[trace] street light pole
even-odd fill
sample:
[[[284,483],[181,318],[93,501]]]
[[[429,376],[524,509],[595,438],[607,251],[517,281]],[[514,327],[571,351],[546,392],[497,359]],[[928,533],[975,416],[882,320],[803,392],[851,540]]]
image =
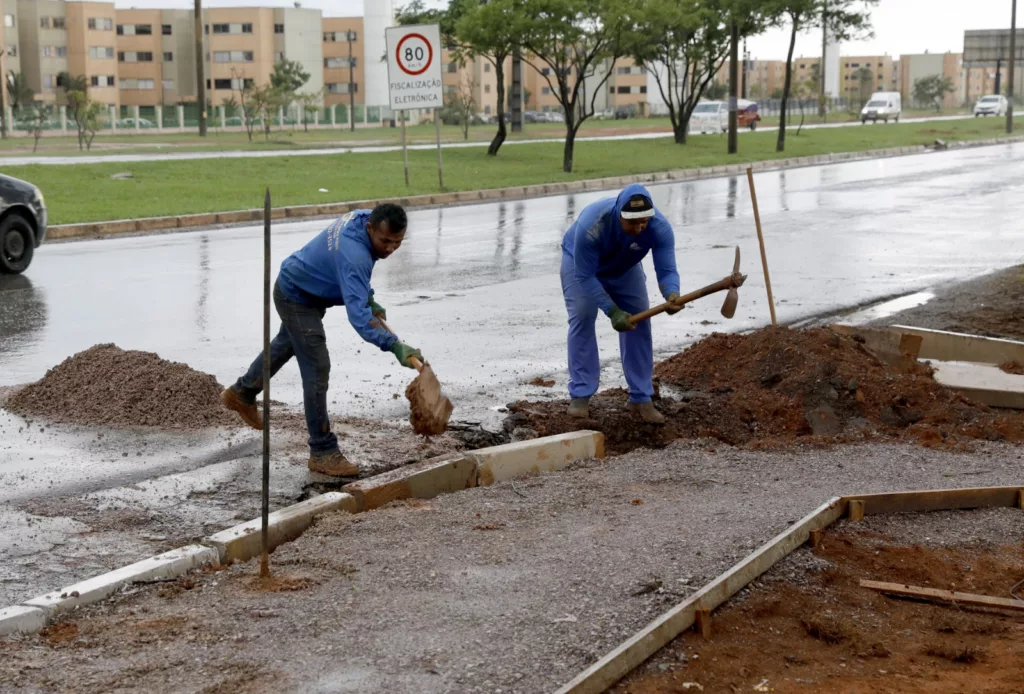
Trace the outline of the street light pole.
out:
[[[355,113],[354,109],[355,105],[354,96],[354,75],[353,52],[352,46],[354,38],[354,32],[349,29],[346,33],[348,45],[348,54],[350,75],[348,88],[350,105],[349,116],[350,130],[354,132],[355,128]]]
[[[201,0],[194,0],[194,22],[196,61],[197,85],[197,104],[199,120],[199,137],[207,137],[206,97],[205,82],[205,67],[203,47],[203,35],[202,4]]]
[[[1016,10],[1017,0],[1012,0],[1011,32],[1010,37],[1010,48],[1007,95],[1008,99],[1008,105],[1006,117],[1006,131],[1009,135],[1013,130],[1014,92],[1015,69],[1016,55]]]

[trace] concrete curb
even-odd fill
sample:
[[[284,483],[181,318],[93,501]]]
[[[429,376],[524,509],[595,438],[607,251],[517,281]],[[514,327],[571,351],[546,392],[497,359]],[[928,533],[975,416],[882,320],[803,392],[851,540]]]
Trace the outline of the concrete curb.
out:
[[[355,514],[359,509],[355,498],[347,493],[329,492],[291,506],[270,513],[268,517],[268,543],[271,551],[283,543],[296,539],[310,526],[316,516],[331,511],[344,510]],[[246,561],[260,554],[262,549],[261,542],[262,518],[257,518],[207,537],[202,541],[217,550],[221,565],[233,561]]]
[[[567,182],[558,182],[503,188],[412,196],[390,200],[409,208],[421,208],[542,197],[589,191],[616,189],[632,183],[656,183],[704,179],[744,173],[749,165],[755,172],[778,170],[852,161],[895,157],[930,152],[1008,144],[1024,141],[1024,136],[971,141],[956,141],[943,146],[908,146],[859,152],[849,152],[689,169]],[[215,225],[244,225],[262,220],[262,209],[246,210],[50,226],[47,237],[51,240],[113,237],[155,231],[188,230]],[[319,217],[337,217],[355,209],[371,208],[382,200],[364,200],[295,206],[272,209],[272,219],[307,219]]]
[[[355,498],[360,511],[372,510],[392,501],[411,498],[430,499],[442,494],[463,490],[477,485],[477,466],[470,456],[460,453],[441,456],[394,470],[344,486],[343,490]]]
[[[600,432],[585,430],[482,449],[466,454],[476,465],[478,486],[487,486],[523,475],[557,471],[578,460],[604,457],[604,435]]]
[[[70,586],[61,590],[26,601],[22,605],[44,609],[49,619],[79,607],[98,602],[112,595],[127,584],[138,581],[143,582],[179,576],[193,569],[217,564],[220,558],[216,549],[199,545],[188,545],[132,564]]]
[[[41,608],[18,605],[0,609],[0,636],[35,633],[44,628],[47,622],[47,612]]]

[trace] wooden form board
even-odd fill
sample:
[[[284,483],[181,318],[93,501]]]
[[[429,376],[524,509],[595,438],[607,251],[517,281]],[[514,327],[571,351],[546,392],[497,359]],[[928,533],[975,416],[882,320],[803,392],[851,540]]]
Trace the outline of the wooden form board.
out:
[[[920,336],[922,340],[918,357],[922,359],[933,359],[939,361],[958,361],[997,364],[1013,361],[1024,364],[1024,342],[993,338],[900,325],[893,325],[890,330],[897,333]]]
[[[845,505],[840,498],[833,498],[777,536],[686,600],[654,620],[638,633],[558,690],[556,694],[599,694],[623,677],[673,639],[694,624],[697,610],[712,610],[720,605],[809,539],[810,532],[828,526],[845,513]]]
[[[1016,409],[1024,409],[1024,376],[1006,373],[994,364],[970,362],[943,362],[935,360],[931,362],[935,370],[934,377],[937,382],[948,388],[959,391],[966,397],[989,406]]]
[[[1024,613],[1024,600],[989,596],[937,589],[913,586],[902,584],[865,580],[861,579],[860,587],[891,595],[943,603],[1009,610]]]
[[[847,514],[851,501],[859,501],[858,510],[865,515],[885,513],[967,509],[990,507],[1024,508],[1024,486],[916,491],[845,496],[833,498],[758,549],[693,595],[647,625],[643,629],[558,689],[555,694],[601,694],[696,622],[698,611],[715,609],[811,538],[813,533],[820,531]]]

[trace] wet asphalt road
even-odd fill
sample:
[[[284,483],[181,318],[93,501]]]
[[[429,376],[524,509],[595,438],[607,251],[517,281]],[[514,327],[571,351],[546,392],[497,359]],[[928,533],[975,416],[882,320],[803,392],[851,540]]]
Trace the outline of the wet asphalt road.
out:
[[[759,174],[756,178],[779,321],[791,321],[897,295],[1020,262],[1024,251],[1024,144]],[[396,255],[378,265],[372,282],[396,332],[427,355],[456,406],[456,419],[498,422],[500,406],[518,398],[564,397],[566,317],[558,280],[561,234],[571,219],[600,193],[411,212],[407,241]],[[223,384],[231,383],[257,354],[262,336],[262,237],[258,227],[44,245],[26,277],[0,279],[0,387],[30,382],[70,355],[98,343],[112,342],[124,348],[147,350],[216,375]],[[678,264],[686,291],[717,280],[730,272],[734,245],[741,246],[747,280],[735,319],[727,322],[718,314],[722,296],[706,299],[676,316],[654,318],[655,349],[663,356],[715,330],[744,330],[769,321],[749,194],[745,176],[652,186],[653,199],[676,227]],[[330,407],[339,414],[402,418],[407,414],[403,391],[413,374],[397,365],[393,357],[359,340],[340,308],[328,312],[326,323],[333,364]],[[0,439],[0,478],[8,487],[1,500],[102,485],[104,452],[85,456],[95,463],[88,485],[76,472],[84,448],[73,436],[60,440],[38,434],[30,441],[6,435]],[[274,225],[273,267],[326,225],[323,220]],[[608,385],[620,385],[616,335],[603,318],[598,332]],[[301,383],[293,362],[273,381],[273,398],[301,408]],[[554,390],[526,385],[537,375],[556,377]],[[214,441],[196,440],[197,456],[216,455]],[[166,474],[183,452],[177,449],[152,474]],[[0,426],[13,433],[21,422],[0,411]],[[649,259],[646,264],[652,301],[659,300]],[[45,448],[45,464],[25,462]],[[56,477],[41,478],[43,469],[63,471]]]

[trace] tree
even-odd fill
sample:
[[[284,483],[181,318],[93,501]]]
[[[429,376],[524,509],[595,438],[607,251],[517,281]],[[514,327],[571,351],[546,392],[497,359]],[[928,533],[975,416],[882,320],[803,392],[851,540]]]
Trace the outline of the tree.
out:
[[[237,103],[241,109],[241,116],[250,144],[252,141],[255,124],[260,114],[258,106],[253,100],[254,85],[246,80],[243,72],[232,68],[232,86],[238,95]],[[233,95],[230,101],[235,101]]]
[[[919,105],[934,105],[937,111],[941,110],[942,101],[945,95],[956,91],[951,78],[938,75],[933,75],[915,80],[913,87],[913,99]]]
[[[628,42],[625,52],[652,75],[669,112],[676,144],[686,144],[689,122],[695,107],[708,90],[727,56],[730,44],[730,27],[724,22],[725,6],[718,0],[637,0],[633,3],[635,30],[626,35]],[[721,97],[727,88],[721,84]]]
[[[857,82],[858,88],[858,110],[862,109],[874,91],[874,82],[875,76],[872,70],[863,66],[853,74],[852,80]]]
[[[50,106],[42,104],[37,104],[32,107],[31,118],[29,122],[30,130],[34,138],[33,154],[37,151],[40,138],[41,138],[44,126],[50,119],[52,114],[52,110]]]
[[[563,172],[570,173],[573,168],[575,138],[583,122],[594,114],[597,97],[605,93],[605,86],[611,75],[615,61],[622,56],[626,44],[623,40],[629,6],[616,0],[517,0],[522,9],[517,18],[521,23],[521,29],[513,27],[524,49],[524,60],[543,77],[564,112],[566,132],[563,154]]]
[[[872,34],[870,23],[870,11],[879,0],[769,0],[767,12],[775,18],[776,23],[790,23],[790,41],[787,56],[776,151],[782,152],[785,148],[788,100],[792,90],[792,61],[797,35],[817,25],[838,41],[847,41],[853,38],[869,38]]]
[[[714,80],[711,85],[708,86],[703,95],[710,100],[716,101],[724,99],[728,92],[728,86],[725,84]],[[748,92],[752,94],[754,88],[759,85],[754,85],[748,89]]]
[[[222,123],[222,127],[226,127],[228,119],[233,118],[239,106],[239,103],[233,93],[231,95],[222,99],[221,107],[222,107],[224,115],[224,122]]]
[[[461,53],[471,58],[480,57],[488,61],[494,68],[496,83],[496,102],[498,129],[488,149],[488,155],[496,156],[507,135],[507,128],[505,118],[506,91],[505,80],[505,63],[517,49],[517,28],[522,21],[524,0],[493,0],[485,4],[475,4],[462,13],[455,26],[455,35],[463,46]]]
[[[86,142],[86,134],[89,126],[90,110],[93,105],[88,96],[88,79],[84,76],[73,76],[67,72],[60,72],[56,81],[62,90],[62,94],[67,108],[67,115],[76,126],[79,148],[84,150]],[[89,143],[91,147],[91,137]]]
[[[302,123],[304,127],[304,131],[308,133],[308,123],[310,118],[310,114],[315,114],[320,108],[323,102],[323,92],[305,92],[297,95],[298,101],[302,108]]]
[[[86,97],[88,105],[85,111],[84,116],[85,141],[87,151],[91,149],[91,145],[96,135],[102,126],[102,122],[101,118],[105,109],[104,105],[88,101],[88,97]]]
[[[462,128],[465,140],[468,140],[468,134],[472,119],[477,107],[475,96],[477,84],[472,75],[468,75],[466,79],[462,79],[454,91],[445,94],[445,106],[441,114],[443,122],[458,125]]]
[[[273,91],[269,94],[271,106],[284,107],[295,101],[298,90],[302,88],[311,77],[310,73],[306,72],[300,62],[284,59],[276,61],[270,77],[270,85]]]
[[[9,71],[7,77],[7,91],[9,98],[9,103],[13,111],[17,111],[32,104],[34,97],[34,91],[29,84],[27,77],[24,73],[17,73],[13,71]]]
[[[529,89],[523,88],[523,108],[528,109],[532,97],[532,93]]]

